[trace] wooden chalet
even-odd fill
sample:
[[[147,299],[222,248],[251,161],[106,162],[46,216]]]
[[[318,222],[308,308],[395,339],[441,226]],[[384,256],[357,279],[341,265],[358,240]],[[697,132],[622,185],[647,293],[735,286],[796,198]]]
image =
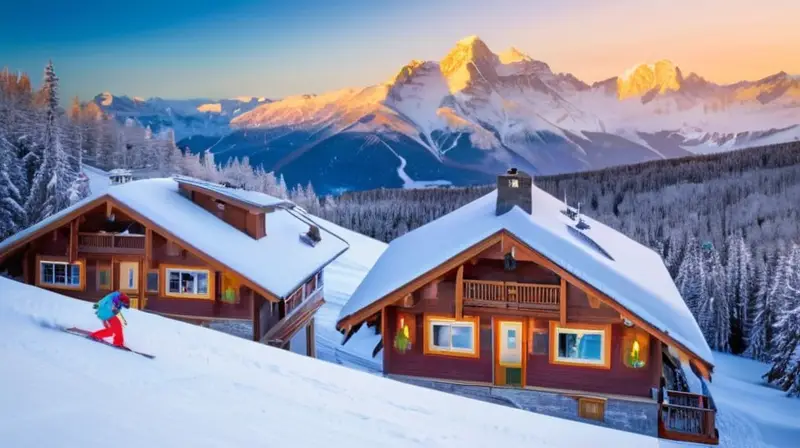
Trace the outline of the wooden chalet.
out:
[[[88,301],[96,301],[112,290],[122,290],[132,299],[130,307],[202,325],[217,320],[251,322],[252,339],[314,357],[314,314],[323,303],[323,268],[348,248],[347,242],[317,224],[313,218],[290,202],[257,193],[187,178],[141,180],[109,186],[106,191],[88,198],[7,239],[0,243],[0,272],[24,282]]]
[[[336,328],[345,334],[344,344],[363,332],[380,335],[372,356],[380,354],[384,375],[407,382],[539,412],[669,439],[717,445],[714,402],[706,386],[713,370],[713,355],[658,254],[600,223],[580,215],[578,211],[534,186],[530,175],[512,170],[498,178],[497,190],[392,242],[343,308]]]

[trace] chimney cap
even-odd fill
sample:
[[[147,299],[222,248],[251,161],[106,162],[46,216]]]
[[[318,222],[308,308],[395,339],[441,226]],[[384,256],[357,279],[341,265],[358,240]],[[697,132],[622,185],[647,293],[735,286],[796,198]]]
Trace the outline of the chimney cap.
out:
[[[512,167],[508,169],[507,172],[508,175],[516,175],[518,174],[518,170],[516,167]]]

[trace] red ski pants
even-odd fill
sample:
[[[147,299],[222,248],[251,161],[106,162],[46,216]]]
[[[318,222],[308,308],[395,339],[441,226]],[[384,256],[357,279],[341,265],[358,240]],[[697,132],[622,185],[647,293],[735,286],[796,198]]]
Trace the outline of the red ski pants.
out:
[[[118,316],[115,316],[105,321],[103,321],[104,329],[91,333],[91,337],[102,339],[108,337],[113,336],[113,344],[117,346],[124,346],[124,339],[122,325]]]

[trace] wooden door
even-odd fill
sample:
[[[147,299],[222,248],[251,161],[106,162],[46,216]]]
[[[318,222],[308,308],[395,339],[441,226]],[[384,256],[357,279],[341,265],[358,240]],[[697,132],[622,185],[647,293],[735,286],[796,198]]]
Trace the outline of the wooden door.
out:
[[[129,293],[134,293],[138,294],[139,278],[139,263],[134,261],[121,261],[119,264],[119,280],[120,290]]]
[[[525,348],[526,344],[524,320],[500,319],[496,318],[494,322],[495,350],[495,384],[511,386],[524,387],[525,383],[525,357],[527,352]]]

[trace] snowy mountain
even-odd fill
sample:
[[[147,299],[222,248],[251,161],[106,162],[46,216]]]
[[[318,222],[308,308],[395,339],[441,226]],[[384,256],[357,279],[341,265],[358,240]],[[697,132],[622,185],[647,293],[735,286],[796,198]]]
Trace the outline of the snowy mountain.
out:
[[[429,446],[444,447],[487,446],[566,447],[588,446],[599,440],[618,447],[658,447],[659,439],[532,413],[409,385],[273,348],[201,327],[134,310],[126,311],[126,345],[157,356],[151,360],[57,330],[61,325],[95,329],[100,323],[92,313],[91,304],[0,277],[0,357],[5,361],[0,364],[0,440],[8,447],[106,447],[111,439],[115,447],[217,446],[328,447],[376,446],[387,447]],[[87,416],[105,412],[122,413],[106,423],[87,424]]]
[[[782,72],[760,80],[726,85],[715,84],[694,73],[686,73],[669,59],[638,65],[614,77],[591,85],[568,73],[555,73],[548,64],[513,48],[495,54],[477,35],[460,40],[440,61],[412,60],[382,84],[311,95],[292,96],[277,101],[205,100],[166,101],[157,98],[143,101],[112,97],[106,109],[137,116],[141,122],[178,123],[180,144],[198,152],[210,148],[222,158],[249,156],[252,162],[283,174],[289,184],[313,182],[318,191],[490,182],[496,173],[513,164],[536,174],[562,173],[658,159],[720,151],[800,139],[800,79]],[[100,96],[98,102],[106,103],[109,96]],[[229,121],[231,130],[223,133]]]
[[[614,78],[589,85],[571,74],[556,73],[544,62],[538,61],[515,48],[496,54],[476,35],[459,41],[441,61],[411,61],[386,82],[361,89],[353,88],[316,95],[295,96],[260,105],[230,121],[235,131],[221,139],[195,138],[182,141],[194,150],[212,149],[224,158],[245,156],[283,174],[290,184],[311,182],[321,191],[452,183],[463,184],[491,181],[496,173],[512,164],[539,174],[567,172],[800,139],[800,81],[784,72],[756,81],[721,86],[692,73],[685,76],[679,67],[667,60],[635,66]]]
[[[202,98],[181,100],[167,100],[160,98],[141,99],[137,97],[117,96],[105,91],[94,98],[94,102],[105,112],[116,117],[121,123],[131,118],[143,126],[150,126],[155,132],[166,126],[175,130],[176,140],[194,135],[214,135],[219,136],[229,132],[229,123],[231,119],[269,101],[262,97],[240,97],[229,99],[215,100]]]

